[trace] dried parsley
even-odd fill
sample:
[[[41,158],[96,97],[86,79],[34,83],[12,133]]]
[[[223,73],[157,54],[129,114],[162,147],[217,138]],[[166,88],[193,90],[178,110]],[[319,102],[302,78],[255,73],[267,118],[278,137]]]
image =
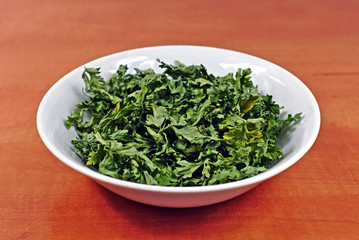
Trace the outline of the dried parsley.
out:
[[[280,106],[272,100],[272,96],[259,94],[258,88],[251,82],[251,69],[239,69],[235,74],[231,73],[224,76],[216,76],[209,74],[203,65],[187,65],[177,62],[173,65],[167,64],[158,60],[162,73],[156,73],[151,69],[144,70],[136,69],[134,74],[129,74],[127,65],[121,65],[113,76],[107,82],[101,77],[99,68],[85,68],[82,78],[85,84],[85,92],[89,99],[81,102],[64,123],[67,128],[74,126],[79,137],[71,142],[85,163],[97,169],[100,173],[123,180],[146,184],[168,186],[195,186],[220,184],[247,178],[267,170],[272,163],[282,158],[283,154],[281,149],[275,145],[281,127],[301,119],[301,114],[289,115],[283,120],[279,119]]]

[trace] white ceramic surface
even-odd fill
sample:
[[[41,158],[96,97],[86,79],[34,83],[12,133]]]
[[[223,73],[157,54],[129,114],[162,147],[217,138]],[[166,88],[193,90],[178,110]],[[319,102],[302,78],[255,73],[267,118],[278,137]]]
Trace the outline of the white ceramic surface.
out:
[[[256,176],[235,182],[211,186],[195,187],[173,187],[153,186],[129,182],[116,179],[103,175],[86,167],[74,153],[74,149],[70,141],[76,137],[76,133],[73,128],[69,130],[65,128],[64,123],[66,118],[80,101],[86,99],[82,91],[84,84],[81,76],[85,66],[80,66],[60,79],[46,94],[40,104],[37,115],[37,125],[40,136],[47,148],[61,161],[78,172],[91,178],[108,189],[122,196],[135,201],[156,206],[169,207],[193,207],[213,204],[233,198],[249,190],[264,181],[287,169],[301,158],[311,147],[315,141],[320,127],[320,113],[318,105],[310,90],[296,77],[284,69],[268,61],[249,55],[234,51],[215,48],[196,46],[158,46],[131,50],[109,55],[85,64],[86,67],[101,67],[102,76],[107,79],[115,72],[120,64],[127,64],[131,71],[135,68],[153,68],[158,71],[156,58],[168,63],[174,63],[175,59],[185,64],[203,64],[209,72],[218,75],[224,75],[230,72],[234,72],[239,68],[252,68],[252,77],[262,93],[271,94],[276,102],[284,107],[283,114],[302,112],[302,120],[280,134],[278,144],[283,148],[284,158],[267,171]]]

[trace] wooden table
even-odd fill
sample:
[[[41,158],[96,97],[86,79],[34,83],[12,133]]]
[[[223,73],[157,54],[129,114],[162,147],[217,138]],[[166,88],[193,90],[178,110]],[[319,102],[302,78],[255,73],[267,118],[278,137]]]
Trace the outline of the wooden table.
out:
[[[0,239],[237,239],[359,239],[359,66],[359,0],[338,1],[334,0],[312,1],[305,0],[285,1],[274,0],[266,1],[203,1],[114,0],[96,1],[42,1],[38,0],[18,1],[1,1],[0,2],[0,109],[1,113],[0,132]],[[298,76],[312,91],[321,107],[322,125],[317,141],[308,153],[291,168],[243,195],[223,203],[205,207],[188,209],[171,209],[154,207],[136,203],[116,195],[64,165],[50,153],[39,138],[35,122],[38,105],[46,91],[61,77],[73,69],[93,59],[124,50],[148,46],[174,44],[203,45],[234,50],[258,56],[278,64]]]

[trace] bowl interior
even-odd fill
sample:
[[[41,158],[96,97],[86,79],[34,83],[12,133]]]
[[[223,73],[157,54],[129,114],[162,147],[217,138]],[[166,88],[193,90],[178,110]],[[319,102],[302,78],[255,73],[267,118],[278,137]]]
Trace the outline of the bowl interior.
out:
[[[256,57],[237,52],[214,48],[190,46],[161,46],[131,50],[107,56],[85,64],[86,67],[100,67],[105,80],[109,78],[117,69],[120,64],[127,64],[131,72],[135,68],[145,69],[152,68],[159,70],[156,58],[172,64],[176,59],[185,64],[203,64],[209,72],[218,75],[224,75],[230,72],[235,72],[239,68],[251,68],[254,83],[259,86],[260,93],[273,95],[274,100],[283,107],[282,114],[294,113],[302,112],[303,119],[289,128],[283,130],[279,137],[278,143],[283,149],[284,155],[283,159],[266,172],[247,180],[240,180],[244,183],[251,181],[261,181],[274,175],[284,170],[296,162],[307,152],[314,142],[318,134],[320,123],[320,114],[316,100],[308,88],[292,74],[280,67],[272,63]],[[64,123],[67,117],[75,109],[75,105],[87,98],[82,91],[84,84],[81,76],[85,66],[81,66],[60,79],[45,95],[39,107],[37,118],[37,124],[40,135],[45,144],[54,155],[66,164],[78,171],[93,178],[118,183],[123,182],[100,174],[86,167],[75,153],[71,141],[77,137],[75,130],[65,128]]]

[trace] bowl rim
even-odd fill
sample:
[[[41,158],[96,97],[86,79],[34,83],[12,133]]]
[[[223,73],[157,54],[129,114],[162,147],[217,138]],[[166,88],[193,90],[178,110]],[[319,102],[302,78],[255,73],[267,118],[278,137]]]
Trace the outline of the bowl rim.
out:
[[[39,105],[36,117],[36,124],[39,135],[45,145],[52,154],[66,165],[92,179],[98,181],[112,185],[144,191],[172,193],[176,194],[206,192],[221,191],[258,184],[284,171],[301,159],[311,148],[318,137],[321,123],[321,118],[319,106],[314,96],[308,87],[299,79],[289,71],[272,62],[266,60],[255,56],[237,51],[214,47],[191,45],[162,45],[158,46],[152,46],[132,49],[110,54],[93,60],[82,65],[72,70],[61,78],[54,84],[50,88],[43,97]],[[165,186],[151,185],[127,181],[110,177],[92,170],[84,165],[79,165],[60,152],[53,143],[47,139],[44,124],[43,116],[45,115],[44,106],[46,102],[57,88],[61,86],[62,82],[71,74],[81,69],[86,65],[119,54],[125,54],[137,51],[164,49],[165,48],[193,48],[225,51],[240,54],[266,62],[281,69],[288,74],[306,91],[307,97],[309,97],[312,105],[315,109],[315,118],[317,121],[313,123],[313,131],[306,143],[299,151],[286,162],[274,168],[271,168],[266,171],[249,178],[227,183],[213,185],[199,186]]]

